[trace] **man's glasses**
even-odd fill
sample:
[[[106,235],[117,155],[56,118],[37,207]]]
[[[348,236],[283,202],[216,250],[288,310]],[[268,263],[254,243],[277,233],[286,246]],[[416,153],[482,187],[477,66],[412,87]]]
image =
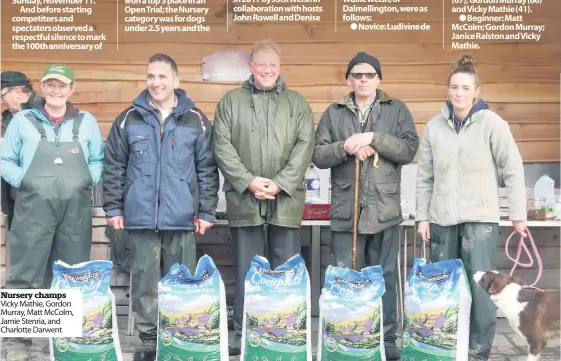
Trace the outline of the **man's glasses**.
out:
[[[3,101],[3,98],[14,88],[8,88],[8,90],[4,92],[1,93],[1,97]]]
[[[280,69],[280,65],[276,64],[257,64],[252,62],[256,68],[260,71],[265,71],[269,69],[271,69],[271,71],[277,71]]]
[[[373,79],[378,74],[376,73],[351,73],[351,76],[355,79],[362,79],[363,76],[366,76],[367,79]]]

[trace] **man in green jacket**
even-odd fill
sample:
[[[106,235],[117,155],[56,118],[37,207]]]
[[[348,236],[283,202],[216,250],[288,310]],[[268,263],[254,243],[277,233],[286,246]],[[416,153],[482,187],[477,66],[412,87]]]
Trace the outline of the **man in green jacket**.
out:
[[[378,89],[382,76],[381,66],[377,58],[360,51],[349,63],[346,74],[347,82],[352,89],[343,101],[330,105],[322,115],[316,133],[316,143],[313,161],[320,169],[331,168],[332,197],[331,202],[331,255],[334,266],[351,268],[352,264],[353,203],[355,184],[355,158],[360,159],[359,210],[356,269],[359,270],[366,266],[381,265],[384,274],[385,290],[383,297],[383,325],[385,354],[388,360],[400,359],[400,353],[396,346],[397,315],[396,308],[397,260],[399,249],[399,224],[403,221],[400,203],[401,168],[412,161],[418,148],[419,142],[413,118],[403,102]],[[376,151],[379,157],[377,168],[374,162]]]
[[[252,258],[257,255],[266,256],[274,268],[301,252],[300,231],[305,197],[304,176],[311,162],[314,146],[314,127],[312,110],[302,95],[286,88],[283,78],[279,76],[280,64],[280,51],[276,44],[266,40],[255,44],[251,53],[249,67],[252,74],[242,87],[228,92],[218,103],[214,120],[213,137],[217,163],[225,179],[223,188],[227,204],[227,212],[234,248],[235,261],[237,266],[234,308],[234,323],[239,334],[230,350],[231,354],[239,354],[238,343],[243,320],[244,280]],[[265,242],[267,238],[269,254],[265,255]]]
[[[8,108],[2,113],[1,136],[3,138],[7,128],[15,113],[25,109],[30,109],[40,104],[43,98],[36,93],[33,89],[30,81],[24,73],[17,71],[6,71],[1,73],[1,97],[2,103]],[[15,194],[16,190],[9,185],[3,178],[1,181],[1,210],[7,217],[7,230],[11,225],[14,211],[15,199]]]

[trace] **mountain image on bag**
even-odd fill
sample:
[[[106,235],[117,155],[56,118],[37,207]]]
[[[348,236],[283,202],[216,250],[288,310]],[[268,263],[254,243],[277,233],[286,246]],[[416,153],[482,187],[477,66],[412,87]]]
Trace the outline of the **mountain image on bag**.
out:
[[[246,361],[264,360],[307,361],[312,361],[311,343],[310,290],[309,278],[304,261],[300,255],[296,255],[285,263],[272,270],[266,258],[255,256],[246,275],[245,284],[244,317],[243,322],[241,360]]]
[[[194,276],[186,266],[179,264],[172,265],[169,272],[158,282],[158,300],[159,316],[157,350],[157,360],[194,360],[219,361],[228,359],[228,343],[225,289],[219,271],[211,257],[205,255],[200,258]]]
[[[416,258],[409,274],[405,290],[404,330],[402,344],[402,357],[431,361],[460,361],[468,359],[470,309],[472,299],[466,274],[462,261],[458,259],[450,260],[429,264],[423,259]]]
[[[83,321],[82,326],[82,337],[59,337],[50,339],[50,353],[52,361],[123,361],[119,340],[116,318],[115,298],[110,289],[112,261],[92,261],[73,265],[69,265],[61,261],[55,261],[53,268],[53,278],[50,289],[80,289],[82,294]]]
[[[317,361],[352,361],[357,360],[372,361],[385,360],[383,340],[382,296],[386,290],[381,266],[375,266],[364,268],[360,272],[340,267],[328,266],[325,276],[324,287],[319,301],[320,317],[320,324]]]

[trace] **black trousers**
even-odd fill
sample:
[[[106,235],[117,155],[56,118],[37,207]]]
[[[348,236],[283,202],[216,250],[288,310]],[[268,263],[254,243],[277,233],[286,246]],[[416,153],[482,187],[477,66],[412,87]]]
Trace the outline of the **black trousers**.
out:
[[[272,225],[264,226],[232,227],[231,232],[234,250],[234,254],[236,266],[234,312],[233,319],[236,330],[241,333],[243,319],[244,297],[244,286],[246,274],[249,268],[252,259],[257,255],[267,258],[272,268],[276,268],[301,251],[300,229],[284,227]],[[265,254],[266,242],[268,245],[268,254]]]

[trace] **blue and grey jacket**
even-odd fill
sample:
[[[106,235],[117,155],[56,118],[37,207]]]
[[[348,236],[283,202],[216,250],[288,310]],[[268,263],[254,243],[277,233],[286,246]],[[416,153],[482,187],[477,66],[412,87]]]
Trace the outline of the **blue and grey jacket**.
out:
[[[176,89],[177,104],[162,127],[160,124],[158,111],[149,104],[147,90],[143,91],[134,101],[132,106],[124,110],[114,121],[106,142],[105,165],[103,176],[104,200],[104,208],[108,217],[123,215],[126,229],[195,230],[194,217],[214,223],[218,199],[219,179],[211,138],[212,134],[211,125],[206,117],[187,96],[183,90]]]

